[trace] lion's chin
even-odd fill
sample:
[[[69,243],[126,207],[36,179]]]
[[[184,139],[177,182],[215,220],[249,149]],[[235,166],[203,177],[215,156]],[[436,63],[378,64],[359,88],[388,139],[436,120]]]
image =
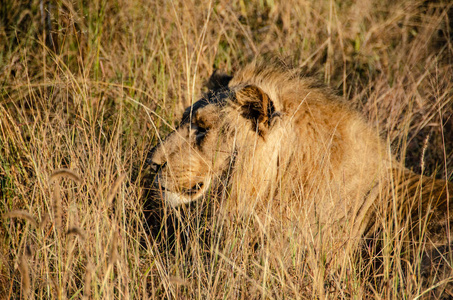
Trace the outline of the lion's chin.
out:
[[[186,195],[173,192],[166,191],[162,193],[165,201],[167,203],[171,206],[173,207],[177,207],[181,205],[187,204],[197,199],[193,199],[193,196],[188,196]]]

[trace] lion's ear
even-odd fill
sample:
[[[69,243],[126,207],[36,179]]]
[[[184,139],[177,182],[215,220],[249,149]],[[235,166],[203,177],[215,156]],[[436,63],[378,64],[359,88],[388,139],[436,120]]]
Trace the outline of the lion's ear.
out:
[[[242,115],[247,119],[251,120],[254,128],[260,135],[260,136],[264,137],[268,130],[270,125],[271,118],[275,112],[275,108],[272,101],[269,97],[263,90],[256,86],[252,85],[249,85],[236,92],[236,101],[240,106],[242,111]]]
[[[233,77],[222,72],[218,70],[215,70],[211,76],[206,84],[206,86],[209,90],[213,90],[213,91],[217,90],[226,89],[227,88],[230,81]]]

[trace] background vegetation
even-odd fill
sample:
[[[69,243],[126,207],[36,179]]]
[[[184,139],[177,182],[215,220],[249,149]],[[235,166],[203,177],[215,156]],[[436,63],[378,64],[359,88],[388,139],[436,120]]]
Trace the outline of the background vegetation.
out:
[[[70,299],[157,298],[181,299],[322,298],[412,298],[430,294],[431,289],[448,281],[434,281],[422,286],[417,267],[419,260],[409,261],[398,250],[402,241],[389,234],[388,244],[391,249],[382,254],[384,267],[378,270],[358,257],[351,257],[338,272],[331,272],[327,264],[318,270],[307,267],[303,258],[311,253],[293,239],[286,246],[268,242],[247,222],[221,223],[207,219],[195,209],[187,212],[193,221],[178,230],[170,243],[171,231],[163,230],[160,237],[150,237],[143,209],[143,186],[133,180],[141,172],[149,149],[176,125],[182,110],[200,97],[203,83],[216,67],[231,74],[256,56],[265,53],[288,58],[297,66],[335,88],[371,121],[405,164],[416,171],[442,178],[451,178],[453,162],[453,2],[446,0],[375,0],[325,1],[297,0],[219,1],[191,0],[187,1],[95,0],[26,1],[4,0],[0,5],[0,210],[0,294],[2,298]]]

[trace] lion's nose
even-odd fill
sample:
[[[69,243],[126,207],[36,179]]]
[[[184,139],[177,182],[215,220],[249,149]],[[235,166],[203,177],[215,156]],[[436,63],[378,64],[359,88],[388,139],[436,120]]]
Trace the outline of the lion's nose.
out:
[[[146,160],[146,164],[149,166],[150,170],[157,173],[166,163],[164,159],[162,159],[162,155],[160,155],[159,146],[160,145],[157,145],[151,149],[148,153]]]

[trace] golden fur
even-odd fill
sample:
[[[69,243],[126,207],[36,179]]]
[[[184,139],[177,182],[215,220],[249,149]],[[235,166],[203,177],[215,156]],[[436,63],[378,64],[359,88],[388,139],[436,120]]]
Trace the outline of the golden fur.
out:
[[[224,75],[214,74],[208,85],[211,89],[203,98],[185,111],[181,125],[152,151],[151,163],[157,174],[154,186],[169,204],[176,206],[204,198],[221,190],[228,210],[243,213],[252,213],[272,220],[285,218],[291,220],[291,224],[312,236],[322,236],[322,244],[344,249],[344,245],[353,246],[365,232],[377,226],[376,216],[389,206],[395,208],[403,219],[417,215],[414,221],[429,212],[436,211],[429,217],[440,221],[448,221],[449,208],[447,185],[452,193],[451,184],[419,176],[404,168],[393,158],[388,146],[358,112],[353,110],[341,99],[312,79],[300,76],[296,71],[273,65],[269,66],[254,63],[248,66],[231,78]],[[416,198],[407,195],[422,195],[422,203]]]

